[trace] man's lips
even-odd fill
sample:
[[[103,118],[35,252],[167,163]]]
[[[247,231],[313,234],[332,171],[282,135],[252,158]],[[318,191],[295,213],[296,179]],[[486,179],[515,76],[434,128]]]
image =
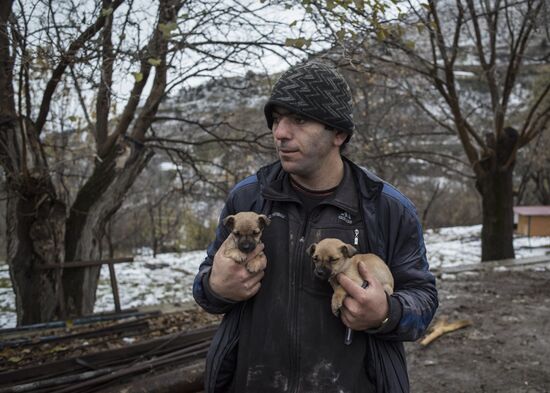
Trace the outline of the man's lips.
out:
[[[299,149],[295,148],[279,148],[278,151],[283,154],[288,154],[295,153],[299,151]]]

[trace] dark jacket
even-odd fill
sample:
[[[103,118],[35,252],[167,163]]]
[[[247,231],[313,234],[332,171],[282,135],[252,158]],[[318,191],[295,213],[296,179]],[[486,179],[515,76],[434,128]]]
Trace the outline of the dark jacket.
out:
[[[238,303],[219,298],[208,288],[208,279],[214,255],[229,233],[221,225],[195,280],[193,291],[196,302],[209,312],[226,314],[213,340],[207,359],[205,387],[206,392],[249,391],[297,392],[334,391],[357,392],[408,392],[409,387],[404,350],[402,341],[415,340],[421,336],[432,319],[438,304],[434,276],[429,272],[421,228],[413,204],[391,186],[346,160],[346,171],[343,182],[334,195],[306,217],[299,198],[295,195],[286,174],[278,163],[260,169],[257,174],[239,183],[231,192],[221,215],[221,221],[225,216],[241,211],[255,211],[270,215],[272,224],[264,230],[263,237],[268,264],[260,291],[252,299]],[[395,293],[389,297],[390,320],[379,330],[355,334],[352,345],[344,346],[345,325],[330,312],[331,286],[313,276],[311,262],[305,251],[310,244],[326,237],[336,237],[348,243],[356,243],[360,252],[377,253],[388,265],[395,279]],[[265,386],[266,381],[272,381],[270,387]]]

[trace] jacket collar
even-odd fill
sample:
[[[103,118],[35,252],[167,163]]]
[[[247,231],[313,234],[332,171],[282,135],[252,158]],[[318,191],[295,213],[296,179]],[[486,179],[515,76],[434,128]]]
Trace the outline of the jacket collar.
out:
[[[334,205],[354,215],[359,213],[359,202],[357,189],[350,166],[344,160],[344,176],[335,193],[333,194],[323,201],[323,203]]]
[[[359,185],[359,194],[364,198],[371,200],[376,198],[380,194],[384,182],[365,169],[358,166],[348,159],[343,157],[345,168],[344,178],[337,190],[335,194],[328,198],[324,203],[332,204],[344,210],[354,214],[358,213],[360,204],[356,190]],[[257,176],[260,183],[260,191],[263,197],[270,200],[277,201],[300,202],[290,184],[289,178],[289,174],[283,170],[279,160],[273,163],[263,167],[258,171]]]
[[[365,168],[359,166],[347,158],[343,157],[344,162],[348,163],[351,169],[354,178],[357,179],[357,183],[359,186],[360,193],[364,199],[373,200],[377,198],[381,193],[384,185],[384,181]]]

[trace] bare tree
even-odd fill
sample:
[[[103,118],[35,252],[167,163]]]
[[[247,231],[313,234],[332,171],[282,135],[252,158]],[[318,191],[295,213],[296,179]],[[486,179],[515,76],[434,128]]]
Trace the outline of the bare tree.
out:
[[[150,3],[116,0],[98,0],[94,3],[71,0],[56,2],[41,0],[23,2],[8,0],[0,4],[0,163],[5,173],[7,194],[7,258],[15,294],[18,325],[92,313],[100,267],[81,269],[43,268],[49,265],[62,265],[77,261],[101,259],[101,243],[107,223],[119,208],[126,194],[155,152],[146,142],[161,101],[169,91],[193,78],[208,77],[222,66],[241,68],[266,53],[285,53],[284,42],[278,42],[274,34],[277,25],[261,16],[262,5],[231,2],[180,0],[160,0]],[[126,95],[124,80],[128,86]]]
[[[546,129],[550,120],[550,106],[545,99],[550,93],[550,78],[546,77],[535,98],[530,100],[529,92],[534,90],[532,75],[538,73],[548,74],[547,34],[542,30],[545,24],[547,2],[543,0],[527,0],[518,2],[465,0],[447,1],[430,0],[425,4],[399,3],[401,9],[398,20],[368,25],[368,19],[360,17],[363,12],[358,6],[345,6],[343,11],[337,9],[342,25],[339,42],[348,49],[348,57],[353,66],[368,64],[369,69],[391,67],[402,70],[400,78],[395,80],[395,85],[415,98],[419,107],[434,120],[437,132],[448,130],[458,137],[482,200],[482,261],[514,257],[513,240],[513,176],[518,150],[526,146]],[[317,14],[334,16],[335,10],[329,10],[323,2],[316,10]],[[370,38],[374,26],[377,40]]]

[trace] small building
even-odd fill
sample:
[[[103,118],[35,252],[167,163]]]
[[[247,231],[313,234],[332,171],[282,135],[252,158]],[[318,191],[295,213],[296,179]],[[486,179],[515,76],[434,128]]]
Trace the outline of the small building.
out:
[[[523,235],[530,236],[550,236],[550,206],[517,206],[513,208],[517,219],[517,227],[516,232]]]

